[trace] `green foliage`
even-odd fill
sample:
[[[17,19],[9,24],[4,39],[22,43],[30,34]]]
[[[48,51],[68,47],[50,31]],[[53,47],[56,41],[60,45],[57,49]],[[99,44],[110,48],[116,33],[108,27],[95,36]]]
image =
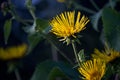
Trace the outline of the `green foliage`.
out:
[[[76,69],[74,69],[69,65],[65,65],[67,64],[62,62],[48,61],[50,60],[42,62],[37,66],[37,67],[31,79],[32,80],[53,80],[57,77],[62,77],[64,79],[77,80],[80,78],[78,76],[80,75],[74,70]]]
[[[96,13],[92,16],[91,17],[91,22],[93,26],[93,27],[96,31],[100,31],[98,29],[98,25],[101,17],[102,11],[101,9],[100,11]]]
[[[11,31],[12,26],[11,28],[12,20],[10,18],[8,21],[7,19],[4,25],[4,35],[5,43],[6,45],[9,38]]]
[[[32,51],[37,45],[39,42],[43,40],[43,37],[38,33],[34,34],[33,34],[28,37],[30,47],[29,48],[29,52],[28,53]]]
[[[113,74],[114,73],[113,66],[112,66],[108,64],[106,69],[106,73],[103,78],[105,80],[109,80],[110,78]]]
[[[51,71],[49,75],[48,74],[48,79],[51,80],[55,80],[57,78],[64,78],[68,79],[64,73],[58,68],[60,67],[54,67]]]
[[[41,32],[48,33],[49,31],[50,30],[45,30],[48,28],[49,24],[50,23],[46,20],[42,20],[44,19],[37,18],[36,21],[36,31]]]
[[[84,49],[80,50],[78,53],[78,57],[80,62],[84,62],[86,60],[85,57],[84,53]]]
[[[65,48],[64,46],[60,44],[62,42],[59,42],[55,35],[51,34],[48,34],[50,30],[51,27],[49,25],[49,20],[39,19],[41,18],[36,17],[35,12],[35,6],[31,5],[33,4],[32,0],[26,0],[26,7],[31,15],[32,16],[32,20],[24,20],[16,13],[15,8],[9,1],[9,7],[7,6],[9,8],[4,8],[4,6],[5,5],[1,5],[1,9],[3,6],[4,10],[3,9],[3,13],[5,17],[7,13],[10,13],[12,17],[13,18],[17,21],[24,25],[24,31],[28,33],[29,47],[28,53],[32,52],[33,49],[37,47],[35,46],[38,45],[40,41],[43,41],[44,39],[50,44],[49,47],[53,46],[56,52],[60,53],[65,59],[64,62],[60,62],[61,58],[62,59],[60,55],[60,59],[56,62],[51,60],[44,61],[37,65],[35,70],[30,80],[56,80],[56,78],[60,78],[62,80],[79,80],[80,78],[80,73],[76,70],[79,65],[80,68],[80,64],[87,60],[86,58],[87,54],[85,56],[84,51],[84,49],[82,49],[77,53],[75,44],[73,48],[75,55],[76,56],[71,56],[71,53],[70,56],[70,57],[74,58],[79,62],[75,68],[73,68],[74,65],[73,63],[72,60],[74,59],[69,59],[68,54],[67,55],[64,53],[64,49],[62,52],[60,47]],[[92,27],[93,27],[95,31],[99,31],[98,26],[99,24],[102,28],[102,24],[99,23],[100,20],[102,15],[103,31],[105,33],[100,33],[105,35],[105,41],[110,44],[107,46],[109,46],[119,51],[120,51],[120,42],[119,44],[120,38],[120,13],[115,10],[116,3],[120,0],[108,0],[108,1],[100,10],[100,8],[93,0],[87,1],[90,2],[92,4],[93,8],[97,10],[98,11],[95,11],[91,9],[87,6],[83,6],[82,4],[82,0],[81,0],[79,4],[77,1],[73,0],[68,0],[64,3],[67,3],[65,4],[69,11],[70,10],[79,10],[84,13],[85,12],[88,14],[90,14],[90,20],[92,24],[91,28]],[[106,73],[103,79],[105,80],[109,80],[112,74],[113,75],[117,73],[120,74],[120,65],[118,60],[117,59],[118,63],[116,65],[110,64],[111,65],[107,65]],[[6,45],[9,39],[12,27],[12,19],[9,19],[5,21],[4,28],[4,41]],[[84,44],[82,44],[81,48],[86,44],[89,44],[90,41],[88,40],[94,40],[89,38],[91,38],[92,37],[88,35],[90,34],[84,34],[87,36],[81,35],[76,35],[76,39],[73,40],[73,43],[77,42],[79,45],[82,41],[79,41],[82,36]],[[13,62],[9,63],[8,66],[8,71],[9,73],[14,71],[19,65],[18,61],[17,60],[14,64],[14,59]],[[71,42],[72,38],[68,39],[66,39],[67,45],[68,45],[66,51],[67,49],[69,54],[71,50],[68,50],[69,45],[72,41]],[[49,51],[48,51],[45,51],[51,54],[53,53]],[[67,61],[73,65],[71,66],[70,64],[66,63]],[[84,39],[87,39],[88,41],[85,42],[84,41]],[[38,5],[36,9],[40,8],[39,7]],[[88,45],[87,47],[85,46],[85,48],[88,48]],[[89,45],[92,46],[93,46],[93,44]],[[32,23],[32,25],[30,24],[28,23]],[[41,46],[45,46],[47,45],[43,45]],[[47,54],[44,55],[48,56]],[[41,56],[44,57],[45,59],[45,56]],[[88,36],[87,37],[87,38],[84,37]],[[48,48],[48,47],[49,46],[45,47]],[[19,75],[15,76],[18,77],[18,76]],[[94,47],[90,48],[91,49]],[[91,52],[86,52],[89,53]]]
[[[43,35],[49,32],[49,29],[48,31],[46,30],[48,27],[49,26],[48,21],[37,18],[35,23],[32,25],[34,26],[30,26],[34,28],[32,28],[34,32],[35,29],[35,33],[29,35],[28,39],[30,44],[29,52],[33,51],[32,50],[33,48],[34,50],[34,48],[38,43],[44,39],[43,37],[46,35]],[[26,28],[26,32],[28,29],[29,28]],[[30,31],[29,31],[27,32],[32,32]]]
[[[120,42],[119,44],[120,38],[120,13],[118,13],[118,12],[114,10],[109,8],[105,8],[103,11],[102,17],[103,23],[103,28],[106,40],[107,40],[111,47],[113,47],[115,49],[120,51]]]

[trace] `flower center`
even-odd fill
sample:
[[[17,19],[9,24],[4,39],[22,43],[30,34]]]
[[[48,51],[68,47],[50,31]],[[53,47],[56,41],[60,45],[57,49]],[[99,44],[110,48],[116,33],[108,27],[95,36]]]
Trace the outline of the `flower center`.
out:
[[[90,80],[100,80],[100,76],[98,71],[94,71],[91,75],[91,76]]]

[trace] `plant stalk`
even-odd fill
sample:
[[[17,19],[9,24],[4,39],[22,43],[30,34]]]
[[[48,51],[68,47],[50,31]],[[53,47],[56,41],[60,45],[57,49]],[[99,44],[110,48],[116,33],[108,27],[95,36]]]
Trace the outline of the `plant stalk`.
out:
[[[78,64],[80,66],[79,60],[77,54],[76,48],[74,42],[72,40],[72,45],[74,52],[75,57]]]

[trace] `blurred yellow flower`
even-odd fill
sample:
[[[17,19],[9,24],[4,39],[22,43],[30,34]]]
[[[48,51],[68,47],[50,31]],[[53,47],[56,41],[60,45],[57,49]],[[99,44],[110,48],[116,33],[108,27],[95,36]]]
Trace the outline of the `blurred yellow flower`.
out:
[[[26,44],[22,44],[17,46],[13,46],[3,49],[5,48],[0,48],[0,59],[5,60],[15,59],[23,57],[23,56],[25,53],[27,49],[27,45]]]
[[[73,12],[66,12],[62,13],[59,15],[58,15],[54,18],[52,18],[54,19],[50,21],[50,25],[52,26],[51,32],[56,35],[60,38],[64,38],[62,39],[61,40],[63,41],[67,39],[72,36],[72,37],[76,38],[75,34],[78,33],[86,28],[85,26],[89,21],[89,19],[83,15],[81,18],[81,14],[79,11],[76,17],[75,16],[75,11],[71,11]]]
[[[107,63],[112,61],[116,59],[116,58],[120,58],[120,52],[117,51],[113,49],[105,49],[105,51],[101,51],[101,52],[97,49],[95,49],[94,54],[92,54],[93,59],[94,58],[98,58],[103,60],[107,62]]]
[[[67,0],[57,0],[58,2],[63,3]]]
[[[101,80],[104,74],[105,74],[106,66],[105,62],[104,62],[99,59],[92,59],[94,60],[89,60],[85,62],[83,62],[79,68],[78,69],[78,70],[81,74],[82,75],[85,77],[82,79],[87,80]]]

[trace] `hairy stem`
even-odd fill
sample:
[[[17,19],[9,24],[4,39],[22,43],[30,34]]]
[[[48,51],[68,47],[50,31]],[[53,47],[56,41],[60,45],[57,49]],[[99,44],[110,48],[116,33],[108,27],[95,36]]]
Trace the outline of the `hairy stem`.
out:
[[[72,40],[72,45],[74,52],[75,57],[78,64],[78,66],[79,64],[80,66],[79,61],[77,54],[76,48],[74,42]]]
[[[21,79],[18,69],[15,69],[14,72],[15,72],[16,80],[21,80]]]

